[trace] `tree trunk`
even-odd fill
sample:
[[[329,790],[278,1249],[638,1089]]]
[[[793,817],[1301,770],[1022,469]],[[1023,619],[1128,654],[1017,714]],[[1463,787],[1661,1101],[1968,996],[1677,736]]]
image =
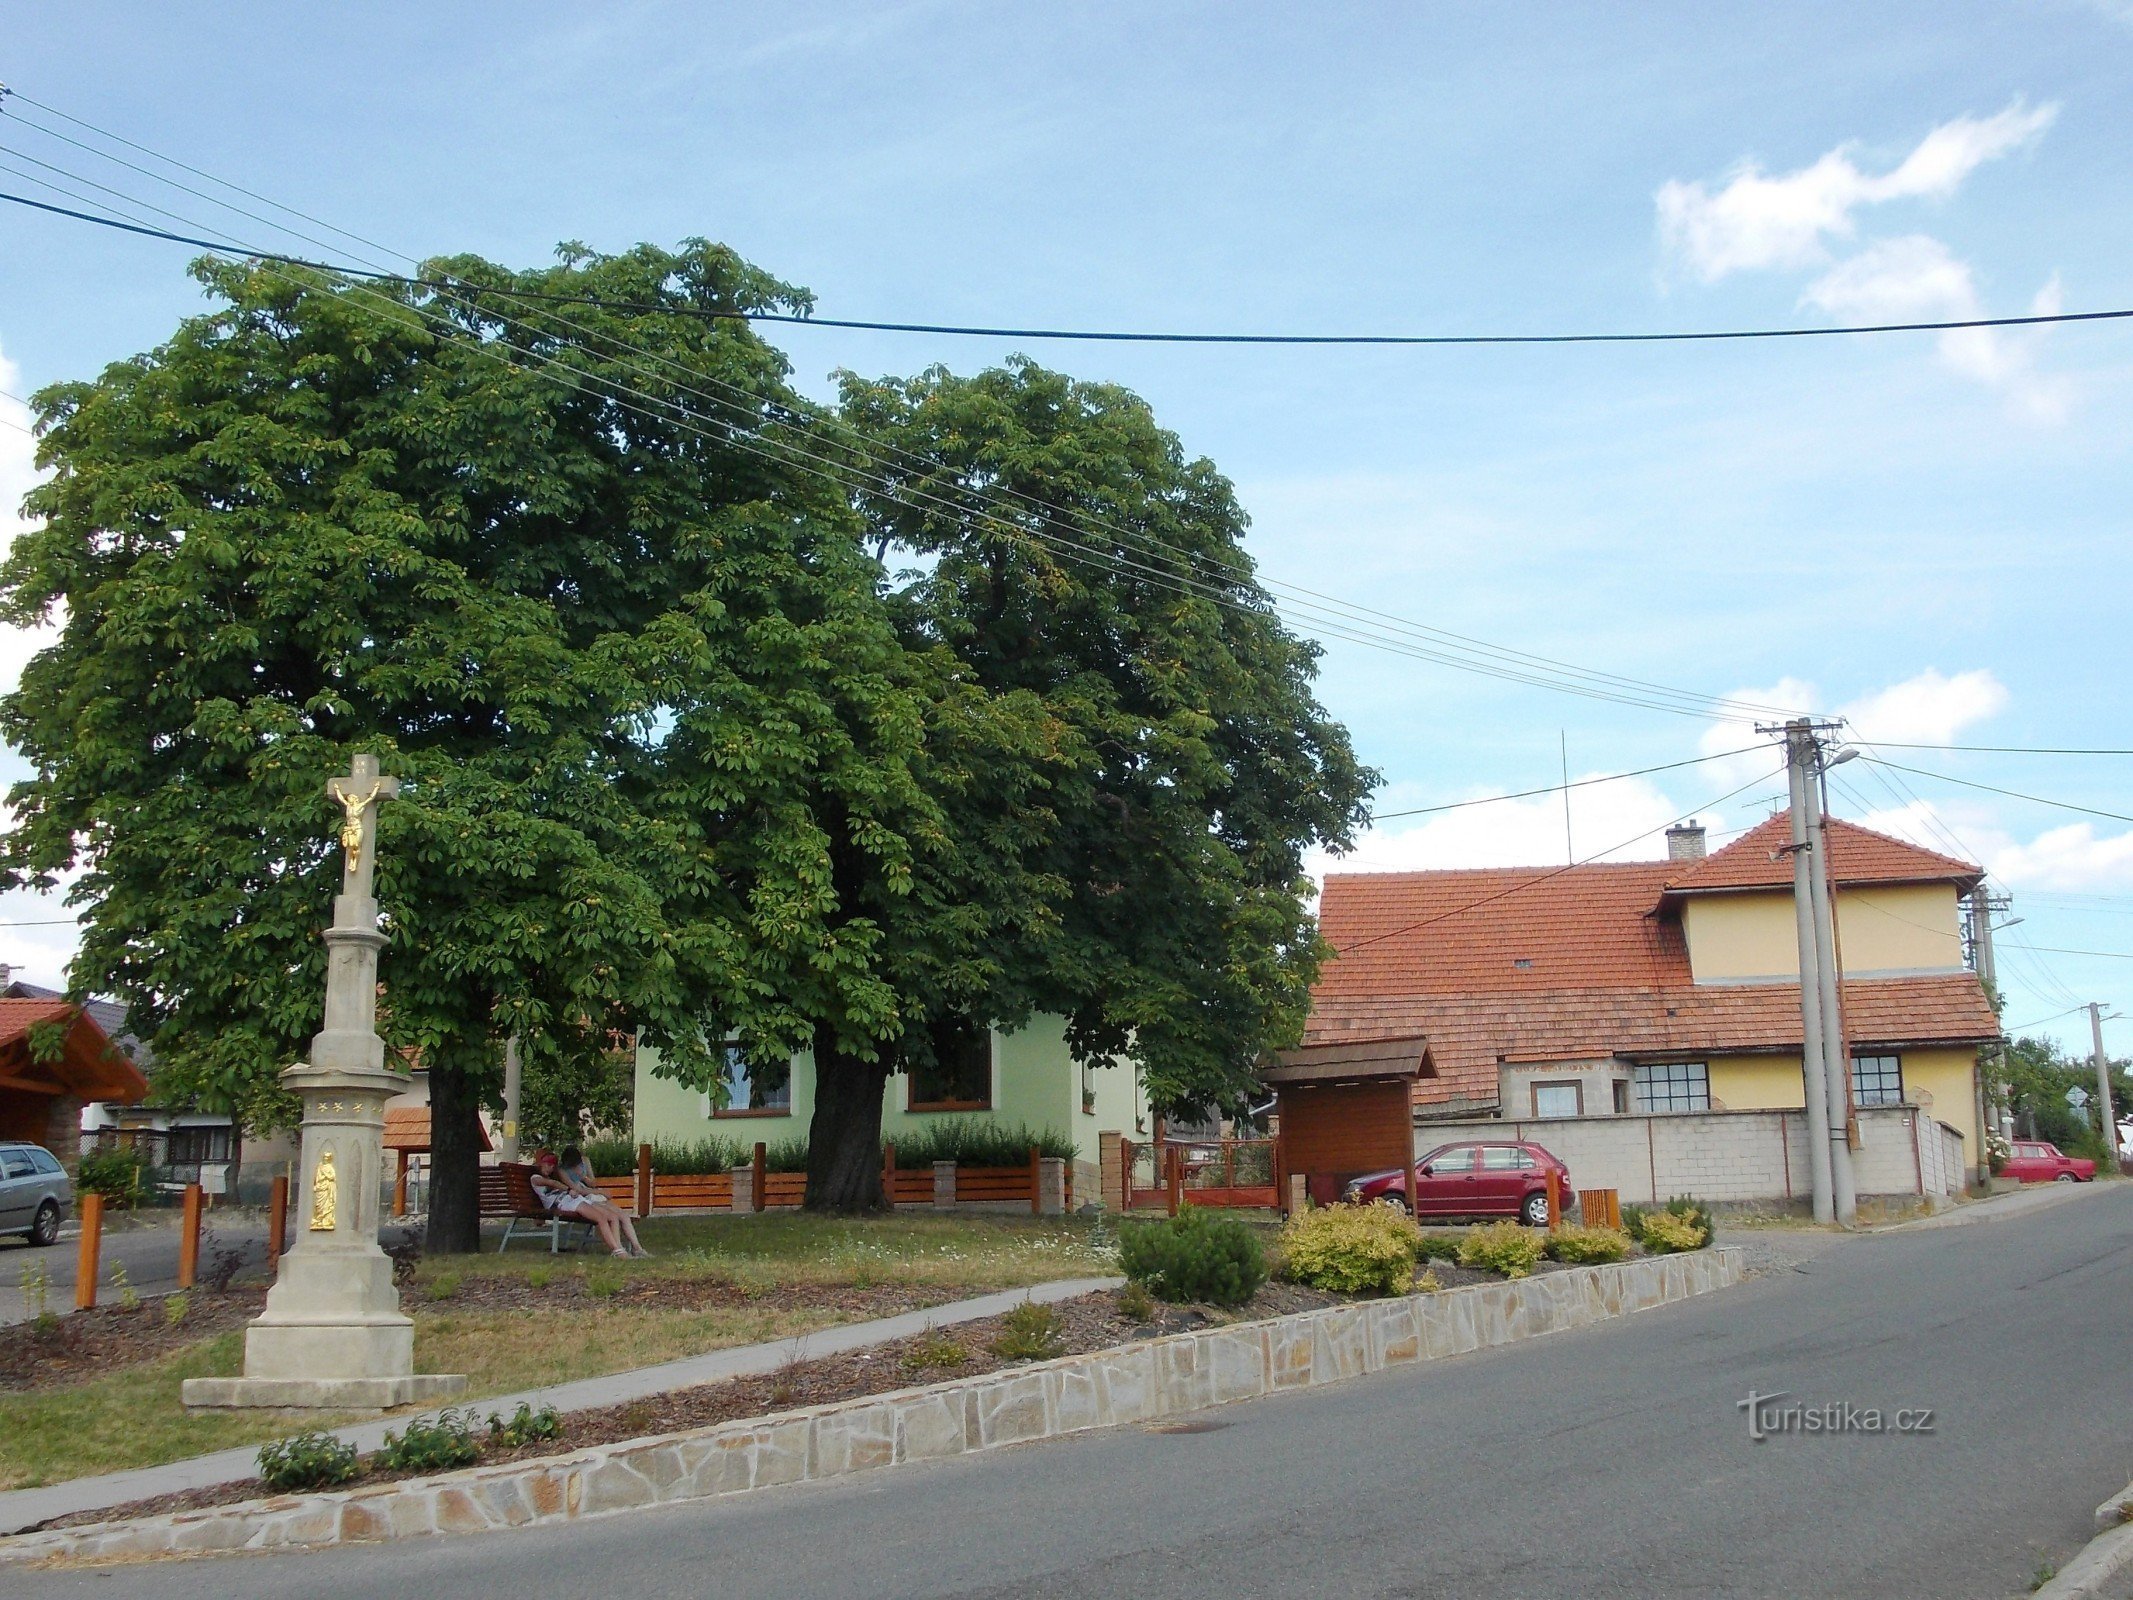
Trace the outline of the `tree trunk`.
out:
[[[883,1203],[881,1184],[881,1111],[888,1066],[881,1060],[862,1060],[837,1050],[827,1029],[819,1029],[815,1040],[816,1087],[810,1133],[805,1210],[844,1214],[879,1209]]]
[[[479,1119],[480,1095],[478,1084],[462,1071],[436,1062],[430,1069],[431,1175],[425,1253],[431,1256],[480,1252],[479,1172],[482,1137]]]

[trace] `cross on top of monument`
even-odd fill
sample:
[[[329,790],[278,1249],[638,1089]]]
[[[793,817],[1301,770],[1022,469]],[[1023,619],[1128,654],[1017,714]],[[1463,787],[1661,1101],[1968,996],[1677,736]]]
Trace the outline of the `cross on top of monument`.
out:
[[[349,776],[329,779],[326,792],[342,807],[343,821],[339,836],[344,855],[344,893],[368,899],[375,865],[377,804],[397,796],[400,780],[380,774],[378,757],[372,753],[352,756]]]

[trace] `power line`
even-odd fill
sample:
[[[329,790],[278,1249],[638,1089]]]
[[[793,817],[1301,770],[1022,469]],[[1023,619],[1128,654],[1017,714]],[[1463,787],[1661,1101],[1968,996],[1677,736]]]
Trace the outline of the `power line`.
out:
[[[1543,671],[1540,677],[1526,670],[1505,671],[1458,661],[1442,655],[1408,650],[1398,652],[1443,664],[1537,687],[1553,688],[1557,691],[1681,715],[1722,720],[1748,720],[1756,713],[1787,714],[1784,708],[1762,706],[1681,690],[1621,675],[1594,671],[1415,622],[1272,579],[1262,580],[1268,590],[1307,598],[1311,603],[1299,608],[1307,612],[1325,612],[1328,608],[1355,618],[1377,618],[1391,622],[1404,631],[1441,639],[1457,649],[1472,651],[1510,663],[1514,668],[1525,662]],[[648,311],[677,311],[684,308],[641,303],[604,301],[591,297],[548,296],[507,286],[459,283],[446,279],[405,275],[392,272],[340,267],[306,258],[190,236],[172,234],[167,231],[1,193],[0,198],[11,199],[81,220],[174,240],[221,252],[245,255],[263,261],[280,263],[328,273],[347,273],[372,280],[406,283],[448,297],[458,304],[475,309],[468,296],[490,294],[520,299],[559,301],[613,309],[640,309]],[[726,387],[707,374],[699,373],[602,331],[565,323],[580,334],[605,339],[610,343],[681,371],[689,372],[696,382]],[[1603,692],[1567,683],[1548,681],[1553,674],[1563,674],[1604,688],[1611,683],[1633,691],[1628,695]],[[1022,500],[1040,508],[1049,515],[1057,515],[1057,510],[1013,489],[995,489],[988,492]],[[1177,550],[1145,535],[1121,535],[1147,546],[1166,548],[1191,559],[1190,553]],[[1334,636],[1350,642],[1384,646],[1377,641],[1359,636],[1355,632],[1335,630]],[[173,217],[178,215],[131,196],[124,197],[162,215]],[[510,317],[491,312],[499,321],[521,328],[530,326]],[[723,403],[688,384],[682,384],[683,388],[717,404]],[[1662,696],[1685,704],[1658,704],[1654,696]],[[71,192],[43,180],[36,180],[63,193]],[[79,195],[71,195],[87,204],[102,204]],[[94,185],[116,195],[121,192],[102,185]],[[759,403],[760,397],[749,395],[750,405]],[[876,465],[883,465],[880,456],[873,456]],[[920,463],[930,469],[939,463]],[[870,480],[870,487],[885,487]],[[529,359],[541,359],[528,351]],[[808,419],[808,426],[821,419]],[[1740,713],[1729,718],[1728,711]],[[641,398],[655,399],[638,392]],[[654,399],[654,403],[672,404]]]
[[[1864,756],[1865,761],[1927,778],[2061,809],[2133,824],[2133,815],[2124,814],[2052,799],[1888,761],[1880,757]]]
[[[2038,953],[2047,953],[2086,957],[2127,960],[2133,960],[2133,952],[2114,952],[2029,945],[2013,940],[2009,940],[2016,948]]]
[[[1977,753],[2077,756],[2133,756],[2133,747],[2058,747],[2012,746],[1914,742],[1869,739],[1853,735],[1849,742],[1869,747]]]
[[[1569,783],[1475,798],[1461,801],[1375,814],[1370,819],[1371,823],[1398,818],[1436,813],[1544,795],[1692,766],[1755,752],[1766,746],[1756,745],[1643,768],[1579,779]]]
[[[1329,600],[1335,613],[1329,621],[1321,619],[1315,621],[1316,630],[1347,640],[1446,665],[1537,687],[1553,688],[1558,691],[1639,706],[1643,708],[1669,711],[1675,714],[1701,717],[1724,716],[1726,710],[1737,706],[1742,710],[1775,708],[1753,708],[1746,704],[1669,688],[1613,674],[1597,673],[1526,653],[1500,647],[1443,630],[1429,628],[1425,625],[1408,623],[1404,620],[1318,595],[1315,591],[1301,590],[1269,580],[1267,586],[1271,589],[1283,589],[1309,596],[1314,600]],[[91,222],[125,227],[129,231],[145,232],[156,237],[174,237],[181,241],[220,251],[237,251],[263,261],[276,261],[313,270],[335,271],[339,270],[305,258],[252,249],[230,243],[190,236],[171,235],[165,230],[114,222],[110,218],[72,211],[68,208],[47,206],[40,202],[25,202]],[[525,291],[488,285],[456,284],[448,280],[408,278],[400,274],[353,269],[357,277],[412,283],[448,297],[455,303],[481,314],[492,316],[513,327],[527,326],[510,317],[490,310],[484,313],[470,301],[469,294],[500,293],[512,297],[525,297]],[[1385,617],[1404,631],[1426,634],[1449,641],[1454,650],[1472,650],[1496,659],[1476,661],[1446,654],[1441,650],[1416,648],[1403,641],[1388,642],[1366,623],[1358,623],[1357,617]],[[645,351],[601,330],[577,329],[581,334],[590,333],[592,337],[604,338],[610,343],[687,373],[698,382],[718,383],[715,379],[667,360],[653,352]],[[789,455],[798,454],[827,467],[849,469],[846,463],[827,461],[782,440],[770,439],[763,442]],[[1173,588],[1177,587],[1174,574],[1165,573],[1113,556],[1102,556],[1098,558],[1109,560],[1113,566],[1133,566]],[[894,487],[870,478],[864,480],[869,486],[907,505],[915,505],[913,492],[898,493]],[[577,373],[597,383],[614,386],[658,405],[672,407],[673,403],[629,389],[627,385],[614,385],[613,380],[586,373]],[[959,516],[969,514],[968,508],[958,507],[935,496],[919,493],[915,498]],[[1193,552],[1183,551],[1143,535],[1138,537],[1138,542],[1153,547],[1159,547],[1192,560]],[[1216,600],[1236,604],[1234,596],[1215,592],[1202,583],[1192,586]],[[387,301],[380,297],[382,303],[390,305],[396,312],[404,311],[420,316],[417,308],[395,300]],[[1052,543],[1042,533],[1023,528],[1012,528],[1013,532],[1022,537],[1035,537],[1043,542]],[[505,338],[501,343],[535,360],[545,359]],[[1042,504],[1027,496],[1018,496],[1053,516],[1057,516],[1057,508]],[[1324,614],[1329,607],[1316,604],[1306,604],[1298,608],[1307,612]],[[748,442],[728,434],[725,441],[743,449],[752,449]],[[1650,696],[1668,696],[1685,704],[1659,704]],[[550,358],[545,358],[549,367],[569,371],[576,371]],[[1556,676],[1559,672],[1585,681],[1578,683],[1562,682]],[[931,470],[939,467],[937,462],[919,460],[918,464]],[[761,403],[759,397],[749,393],[747,400],[751,406]],[[691,390],[716,404],[720,403],[714,396],[704,395],[700,389]],[[870,456],[876,466],[890,465],[878,456]],[[573,297],[590,304],[606,304],[587,297]],[[1619,685],[1629,690],[1627,694],[1614,691],[1611,685]],[[151,207],[166,216],[177,216],[159,207]],[[819,419],[799,418],[803,425],[808,425]],[[133,170],[143,171],[132,163],[122,163]],[[259,221],[257,213],[243,212]],[[196,194],[201,192],[182,185],[189,192]],[[198,174],[199,169],[188,167],[184,169]],[[1121,532],[1122,539],[1136,537]],[[752,424],[757,420],[751,412],[749,420]],[[138,150],[144,148],[122,140]],[[66,169],[51,167],[64,174]],[[791,415],[789,408],[781,408]],[[107,188],[106,192],[119,193]],[[339,233],[347,230],[334,229]],[[191,220],[177,217],[181,221]]]
[[[1026,326],[991,326],[825,317],[809,313],[734,310],[517,291],[525,298],[713,320],[764,322],[845,330],[945,336],[1120,343],[1251,346],[1449,347],[1644,344],[1729,342],[2006,328],[2133,319],[2133,308],[1986,318],[1790,328],[1516,334],[1333,334],[1205,333],[1073,329]],[[114,224],[98,217],[80,218],[184,244],[217,248],[202,240],[139,225]],[[277,256],[289,264],[356,276],[399,277],[306,258]],[[0,199],[66,215],[79,214],[12,194],[0,193]]]
[[[2037,1019],[2007,1028],[2006,1032],[2011,1035],[2061,1018],[2086,1009],[2086,1002],[2066,1008],[2049,1016]]]
[[[1702,812],[1715,810],[1726,802],[1768,780],[1772,774],[1762,773],[1744,784],[1655,828],[1644,828],[1626,840],[1586,857],[1546,871],[1498,892],[1445,912],[1374,935],[1337,948],[1333,954],[1343,956],[1376,943],[1424,928],[1507,898],[1582,866],[1590,865],[1635,843],[1651,834],[1687,821]]]

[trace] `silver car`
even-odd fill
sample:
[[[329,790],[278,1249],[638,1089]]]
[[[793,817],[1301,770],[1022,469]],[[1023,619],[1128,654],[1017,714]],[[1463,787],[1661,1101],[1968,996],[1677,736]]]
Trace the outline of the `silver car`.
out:
[[[72,1202],[71,1181],[53,1154],[39,1145],[23,1143],[0,1143],[0,1235],[21,1234],[35,1246],[50,1246],[57,1241],[63,1219]]]

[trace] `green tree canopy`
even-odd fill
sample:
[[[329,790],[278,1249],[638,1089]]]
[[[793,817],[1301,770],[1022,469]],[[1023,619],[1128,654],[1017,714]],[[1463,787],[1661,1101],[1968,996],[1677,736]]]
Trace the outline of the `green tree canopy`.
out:
[[[429,1066],[438,1125],[432,1247],[473,1246],[475,1108],[496,1086],[502,1037],[520,1033],[528,1056],[593,1070],[614,1029],[639,1027],[682,1071],[710,1080],[706,1030],[732,1027],[781,1049],[827,1038],[859,1052],[897,1031],[898,997],[870,908],[909,896],[920,859],[940,852],[938,811],[917,771],[936,689],[887,624],[854,513],[835,483],[764,456],[765,414],[791,404],[782,359],[735,319],[525,301],[507,290],[722,313],[806,303],[721,248],[600,257],[573,250],[554,269],[517,275],[470,258],[431,264],[469,289],[350,283],[271,264],[199,263],[196,274],[219,303],[153,352],[38,395],[50,479],[28,501],[43,528],[19,538],[0,582],[7,620],[63,624],[0,710],[0,724],[34,770],[10,795],[18,820],[0,851],[6,882],[47,884],[72,867],[86,919],[73,987],[120,997],[176,1082],[254,1115],[320,1022],[323,926],[337,878],[324,780],[356,750],[376,751],[405,787],[383,814],[379,895],[389,919],[384,1028]]]
[[[1347,844],[1375,775],[1358,765],[1346,734],[1313,697],[1317,648],[1285,629],[1240,544],[1248,522],[1229,483],[1206,459],[1190,459],[1139,398],[1117,386],[1083,383],[1023,361],[963,379],[936,368],[910,381],[843,378],[842,416],[865,437],[873,480],[859,499],[879,548],[922,558],[891,595],[901,630],[916,645],[943,645],[990,694],[1031,696],[1044,706],[1064,771],[1051,778],[1045,836],[1029,841],[1025,859],[1048,890],[1042,917],[1019,921],[990,1014],[998,1022],[1041,1010],[1066,1015],[1070,1045],[1085,1056],[1133,1053],[1156,1102],[1181,1111],[1233,1103],[1254,1091],[1263,1053],[1299,1037],[1321,954],[1303,853]]]

